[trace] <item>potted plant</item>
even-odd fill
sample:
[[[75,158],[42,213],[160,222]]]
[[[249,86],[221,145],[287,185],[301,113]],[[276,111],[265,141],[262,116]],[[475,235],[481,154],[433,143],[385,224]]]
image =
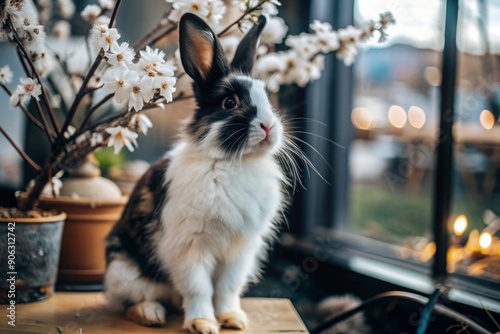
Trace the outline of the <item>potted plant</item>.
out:
[[[102,239],[119,215],[126,199],[114,198],[112,213],[107,214],[98,210],[107,204],[104,200],[87,200],[80,196],[61,196],[61,174],[73,172],[93,151],[109,146],[117,153],[124,147],[132,152],[137,145],[136,138],[141,134],[146,134],[153,124],[143,112],[153,108],[161,109],[174,100],[189,99],[192,95],[188,89],[177,89],[185,78],[183,69],[174,52],[167,54],[154,45],[176,33],[177,24],[182,14],[192,12],[204,18],[216,30],[230,59],[243,32],[255,23],[259,15],[267,15],[269,24],[262,34],[258,58],[255,65],[255,76],[265,80],[270,91],[275,93],[283,84],[297,84],[302,86],[320,77],[325,55],[333,53],[347,65],[353,63],[361,42],[378,32],[382,41],[385,37],[385,27],[393,21],[391,13],[381,14],[379,20],[370,22],[363,28],[349,27],[335,31],[330,24],[315,21],[310,25],[312,32],[285,38],[288,29],[284,21],[277,16],[280,3],[276,0],[198,0],[166,0],[170,5],[154,28],[142,38],[133,44],[123,41],[119,32],[114,26],[123,0],[101,0],[84,8],[80,15],[88,24],[89,31],[86,37],[76,42],[88,46],[69,55],[56,52],[47,42],[58,43],[57,49],[63,49],[61,45],[75,44],[75,40],[70,39],[69,22],[76,9],[71,0],[58,0],[56,6],[48,5],[48,1],[7,0],[0,2],[0,38],[8,41],[14,46],[25,73],[12,85],[13,75],[8,65],[0,64],[0,86],[10,97],[10,107],[24,113],[30,122],[43,131],[50,148],[43,161],[36,163],[13,140],[0,124],[0,131],[22,157],[37,172],[30,188],[20,197],[19,210],[26,211],[38,206],[68,211],[63,240],[70,236],[97,236],[92,242],[85,239],[79,243],[63,241],[63,255],[76,245],[80,247],[102,247],[89,256],[84,248],[76,251],[98,262],[97,269],[79,266],[83,260],[63,260],[74,265],[70,270],[90,270],[87,282],[98,282],[104,270],[104,249]],[[89,232],[94,225],[90,214],[107,218],[107,225],[98,232]],[[73,57],[81,57],[76,61],[81,65],[89,57],[89,66],[84,69],[72,68]],[[284,42],[290,49],[276,53],[275,45]],[[226,22],[225,17],[235,17],[231,22]],[[71,228],[78,225],[78,229],[71,232]]]

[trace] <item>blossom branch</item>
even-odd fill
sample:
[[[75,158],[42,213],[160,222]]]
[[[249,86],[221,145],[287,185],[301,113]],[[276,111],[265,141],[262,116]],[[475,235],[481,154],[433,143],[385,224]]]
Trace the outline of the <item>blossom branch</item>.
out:
[[[53,110],[48,97],[47,93],[39,75],[29,55],[24,47],[15,30],[14,31],[14,39],[17,45],[28,64],[33,76],[38,80],[38,82],[41,86],[42,98],[45,105],[53,126],[56,132],[59,133],[60,129]]]
[[[264,0],[260,2],[259,2],[256,6],[249,9],[244,12],[237,20],[232,23],[227,27],[216,35],[219,37],[221,37],[225,35],[233,26],[237,25],[241,21],[249,14],[255,11],[259,8],[265,3],[269,1],[270,0]]]
[[[33,161],[13,140],[3,128],[0,124],[0,131],[10,143],[13,147],[18,153],[36,172],[40,172],[41,170],[40,166]]]
[[[46,129],[43,124],[34,117],[22,104],[18,104],[18,106],[29,119],[38,127],[43,131],[45,132],[49,131],[51,135],[51,136],[55,137],[55,133],[50,129]],[[0,84],[0,85],[6,92],[10,97],[12,94],[11,90],[5,85],[4,84]]]

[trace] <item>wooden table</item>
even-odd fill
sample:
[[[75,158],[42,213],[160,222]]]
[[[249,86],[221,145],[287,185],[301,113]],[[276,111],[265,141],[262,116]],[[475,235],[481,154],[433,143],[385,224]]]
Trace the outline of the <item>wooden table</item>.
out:
[[[166,326],[155,328],[141,326],[126,319],[123,315],[111,312],[105,309],[105,299],[103,293],[58,292],[47,300],[29,304],[16,304],[16,327],[7,326],[6,305],[1,305],[0,333],[45,334],[59,334],[58,327],[64,330],[63,334],[136,333],[146,334],[153,333],[189,333],[182,329],[182,317],[178,315],[168,315]],[[291,302],[287,299],[257,298],[246,298],[242,300],[242,308],[247,312],[250,322],[247,333],[309,333],[298,315]],[[242,333],[241,331],[227,330],[222,330],[221,333]]]

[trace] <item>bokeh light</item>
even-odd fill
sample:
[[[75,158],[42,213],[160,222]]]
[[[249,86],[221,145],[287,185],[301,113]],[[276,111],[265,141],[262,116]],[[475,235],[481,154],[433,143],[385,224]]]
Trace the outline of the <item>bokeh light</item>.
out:
[[[486,249],[490,247],[492,243],[492,238],[491,234],[487,232],[483,232],[480,236],[479,241],[479,245],[480,245],[482,249]]]
[[[394,105],[389,108],[388,114],[388,118],[391,125],[397,128],[403,128],[406,123],[407,119],[406,113],[404,109],[400,106],[396,105]]]
[[[356,128],[363,130],[368,130],[372,127],[373,121],[373,116],[371,112],[368,108],[358,107],[357,107],[352,110],[352,112],[351,116],[352,122]]]
[[[411,106],[409,110],[408,111],[408,120],[409,124],[418,129],[421,129],[425,124],[426,120],[426,116],[424,110],[419,107],[415,106]]]
[[[488,130],[492,129],[496,121],[494,116],[492,112],[490,110],[484,109],[480,114],[480,123],[484,128]]]
[[[463,215],[459,215],[455,220],[453,226],[454,232],[457,236],[461,236],[465,231],[466,230],[468,225],[468,221],[466,216],[462,214]]]

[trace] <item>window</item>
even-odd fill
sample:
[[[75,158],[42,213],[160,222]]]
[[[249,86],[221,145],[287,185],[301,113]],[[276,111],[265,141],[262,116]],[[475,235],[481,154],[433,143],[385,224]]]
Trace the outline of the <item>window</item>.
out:
[[[306,129],[316,135],[306,138],[322,156],[309,148],[308,154],[322,176],[312,175],[307,180],[305,223],[307,231],[321,238],[327,231],[335,244],[358,253],[409,268],[429,278],[445,276],[459,283],[474,282],[469,291],[477,292],[485,287],[489,297],[497,298],[500,285],[500,217],[500,92],[499,23],[493,19],[500,13],[500,5],[494,1],[455,1],[436,0],[422,1],[357,0],[352,7],[334,2],[331,17],[326,18],[341,27],[350,16],[359,23],[376,18],[381,11],[392,10],[398,24],[388,29],[389,43],[368,45],[360,54],[353,68],[345,68],[337,60],[332,60],[321,82],[311,86],[308,93],[308,116],[329,126],[313,124]],[[317,135],[331,139],[333,143],[318,139]]]

